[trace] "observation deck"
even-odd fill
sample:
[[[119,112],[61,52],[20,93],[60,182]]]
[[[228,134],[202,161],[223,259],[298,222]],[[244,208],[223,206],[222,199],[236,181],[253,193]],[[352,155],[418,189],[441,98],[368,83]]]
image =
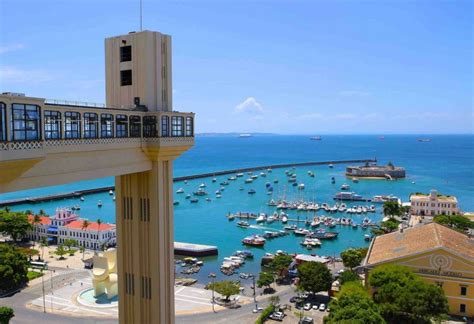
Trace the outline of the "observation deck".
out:
[[[0,95],[0,192],[6,192],[100,177],[113,176],[150,170],[152,159],[168,157],[172,159],[194,145],[194,113],[185,113],[174,111],[145,111],[139,107],[108,107],[95,104],[50,100],[25,96],[20,94],[5,93]]]

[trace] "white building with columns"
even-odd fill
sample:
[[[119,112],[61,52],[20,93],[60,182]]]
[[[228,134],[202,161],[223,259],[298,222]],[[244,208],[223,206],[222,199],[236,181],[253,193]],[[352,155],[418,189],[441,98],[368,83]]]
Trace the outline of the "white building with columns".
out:
[[[456,197],[452,196],[442,195],[438,194],[437,190],[432,189],[429,194],[416,193],[410,196],[411,210],[412,215],[423,216],[451,215],[459,214],[458,202]]]

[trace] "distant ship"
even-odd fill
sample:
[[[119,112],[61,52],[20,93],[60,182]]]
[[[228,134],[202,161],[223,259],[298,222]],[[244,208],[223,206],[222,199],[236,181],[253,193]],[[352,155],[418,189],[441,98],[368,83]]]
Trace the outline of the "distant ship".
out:
[[[420,138],[416,140],[419,142],[431,142],[431,139],[427,138]]]
[[[243,133],[239,134],[240,139],[241,138],[245,138],[252,137],[252,135],[248,133]]]
[[[310,140],[315,140],[319,141],[322,140],[321,136],[313,136],[315,137],[311,137]]]

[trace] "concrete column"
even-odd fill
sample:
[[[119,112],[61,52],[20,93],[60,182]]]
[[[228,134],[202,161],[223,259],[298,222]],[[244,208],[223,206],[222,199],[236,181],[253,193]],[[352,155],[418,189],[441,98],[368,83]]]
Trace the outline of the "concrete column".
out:
[[[174,246],[172,172],[172,160],[159,160],[152,162],[152,170],[144,172],[125,175],[116,177],[116,209],[118,264],[119,290],[119,323],[174,323]]]

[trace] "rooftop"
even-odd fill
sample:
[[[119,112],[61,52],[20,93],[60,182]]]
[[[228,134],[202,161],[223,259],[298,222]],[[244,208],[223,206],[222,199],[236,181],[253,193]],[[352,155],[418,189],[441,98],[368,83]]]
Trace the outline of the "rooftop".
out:
[[[419,193],[415,193],[410,195],[410,200],[414,199],[417,200],[429,200],[431,196],[430,194]],[[436,197],[437,200],[440,201],[457,202],[457,198],[455,196],[443,195],[437,194]]]
[[[329,259],[325,257],[308,255],[304,254],[299,254],[294,258],[298,261],[311,262],[316,262],[325,263],[329,262]]]
[[[97,231],[100,229],[101,231],[105,230],[109,230],[115,228],[114,224],[105,223],[101,223],[100,228],[98,223],[96,222],[89,221],[89,225],[87,228],[83,228],[83,220],[75,220],[64,226],[71,229],[77,229],[89,231]]]
[[[51,219],[47,216],[39,216],[40,218],[40,223],[43,225],[50,225],[51,223]],[[28,215],[28,221],[31,223],[33,223],[35,215]]]
[[[365,265],[373,265],[394,259],[408,256],[439,248],[443,248],[462,256],[470,260],[474,260],[474,241],[470,239],[466,235],[436,223],[431,223],[406,229],[402,232],[395,232],[379,236],[374,239],[368,253]]]

